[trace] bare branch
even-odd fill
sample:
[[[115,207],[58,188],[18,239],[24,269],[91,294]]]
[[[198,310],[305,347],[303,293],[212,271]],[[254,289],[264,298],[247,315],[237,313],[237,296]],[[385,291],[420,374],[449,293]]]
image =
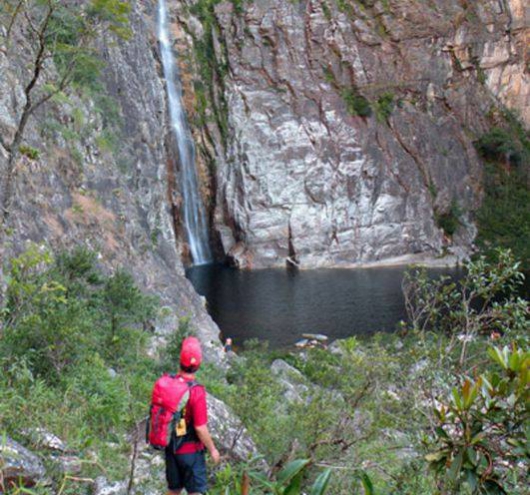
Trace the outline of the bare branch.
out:
[[[10,42],[9,41],[13,27],[25,1],[26,0],[19,0],[19,1],[11,18],[7,29],[6,40],[8,44]]]

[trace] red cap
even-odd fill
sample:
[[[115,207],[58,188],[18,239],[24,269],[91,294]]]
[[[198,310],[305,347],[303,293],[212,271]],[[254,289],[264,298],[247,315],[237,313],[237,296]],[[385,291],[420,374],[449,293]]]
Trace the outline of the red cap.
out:
[[[187,368],[194,367],[198,368],[202,361],[202,353],[200,343],[197,338],[193,337],[186,337],[182,343],[180,358],[180,365]]]

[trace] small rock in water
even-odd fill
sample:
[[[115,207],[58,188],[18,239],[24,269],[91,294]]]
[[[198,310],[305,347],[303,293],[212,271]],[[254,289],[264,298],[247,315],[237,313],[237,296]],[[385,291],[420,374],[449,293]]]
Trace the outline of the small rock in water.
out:
[[[295,346],[301,348],[307,347],[308,343],[309,345],[309,340],[307,339],[303,339],[296,342]]]
[[[323,343],[329,341],[328,336],[321,334],[305,333],[301,335],[306,339],[319,341]]]

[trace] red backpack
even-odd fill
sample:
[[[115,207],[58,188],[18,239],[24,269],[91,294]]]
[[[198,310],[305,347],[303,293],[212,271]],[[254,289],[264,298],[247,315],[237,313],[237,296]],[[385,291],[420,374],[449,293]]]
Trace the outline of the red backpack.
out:
[[[188,382],[175,375],[165,374],[156,381],[153,389],[151,405],[146,427],[146,441],[153,447],[158,450],[163,450],[173,441],[173,448],[176,449],[183,442],[186,435],[186,427],[184,421],[185,409],[189,399],[191,388],[195,386],[197,382]]]

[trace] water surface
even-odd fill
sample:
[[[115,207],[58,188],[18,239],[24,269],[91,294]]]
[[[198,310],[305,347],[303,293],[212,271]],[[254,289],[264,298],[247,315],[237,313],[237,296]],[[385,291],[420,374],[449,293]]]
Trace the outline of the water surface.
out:
[[[389,267],[358,269],[322,269],[294,272],[283,269],[272,269],[252,271],[242,271],[218,265],[192,267],[187,274],[197,291],[207,299],[209,312],[220,328],[224,337],[232,337],[236,345],[241,346],[245,340],[255,338],[268,341],[272,348],[287,347],[301,339],[301,333],[323,333],[332,340],[357,335],[369,334],[379,331],[393,331],[400,320],[406,317],[401,287],[405,267]],[[434,269],[429,272],[436,276],[443,273],[456,274],[456,270]]]

